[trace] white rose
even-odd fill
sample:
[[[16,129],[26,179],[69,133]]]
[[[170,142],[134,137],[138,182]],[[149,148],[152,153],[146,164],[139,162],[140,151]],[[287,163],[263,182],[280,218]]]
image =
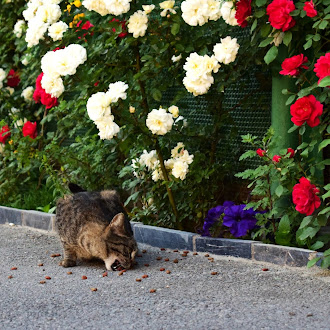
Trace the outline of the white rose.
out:
[[[156,182],[159,180],[164,180],[163,174],[160,168],[159,167],[155,169],[152,173],[152,180]]]
[[[160,3],[159,4],[161,9],[163,9],[163,10],[160,15],[163,17],[165,17],[167,14],[169,12],[173,14],[176,14],[176,12],[173,8],[175,3],[175,0],[166,0],[168,1],[164,1]]]
[[[100,120],[105,116],[109,116],[111,113],[111,109],[110,104],[111,100],[109,96],[105,93],[103,92],[99,92],[95,94],[94,94],[88,99],[87,104],[87,111],[89,116],[91,120],[95,121]]]
[[[26,102],[30,102],[33,101],[33,97],[34,89],[32,86],[30,86],[26,88],[22,91],[21,95],[24,99]]]
[[[178,62],[180,59],[181,61],[182,55],[183,54],[179,54],[178,56],[173,55],[171,59],[173,63]]]
[[[200,25],[201,26],[205,24],[208,20],[208,5],[206,0],[185,0],[187,1],[183,1],[181,5],[182,15],[183,20],[189,25],[194,26]]]
[[[27,121],[27,119],[25,118],[23,119],[19,119],[14,123],[14,127],[17,128],[22,127]]]
[[[5,89],[11,96],[15,91],[15,89],[11,87],[7,86]]]
[[[104,0],[84,0],[82,3],[83,6],[87,9],[91,11],[94,11],[98,13],[103,16],[109,14],[111,14],[110,13],[106,7],[106,1]]]
[[[184,162],[188,164],[191,164],[193,161],[194,155],[190,155],[188,151],[186,150],[181,150],[181,151],[178,158],[179,159]]]
[[[50,75],[44,74],[41,81],[41,85],[44,90],[45,88],[46,93],[51,94],[52,97],[54,97],[58,98],[64,91],[64,87],[62,78],[58,76],[54,75]]]
[[[208,91],[210,87],[213,83],[214,82],[214,78],[210,75],[205,75],[207,76],[202,76],[195,80],[194,80],[190,77],[186,76],[183,80],[183,83],[186,88],[189,92],[193,93],[194,96],[202,95],[208,92]]]
[[[4,87],[3,86],[3,82],[5,79],[7,75],[4,69],[0,68],[0,83],[1,87],[0,88]]]
[[[173,118],[171,114],[167,113],[165,109],[160,108],[159,110],[155,109],[154,109],[148,114],[146,122],[146,125],[150,130],[153,134],[162,135],[164,135],[171,130],[173,123]]]
[[[219,19],[221,16],[221,4],[220,0],[207,0],[208,8],[208,19],[211,20],[215,21]]]
[[[183,143],[182,142],[178,142],[176,147],[174,147],[171,151],[171,156],[172,158],[176,158],[180,157],[180,152],[185,149],[183,148],[185,147]]]
[[[115,103],[116,102],[120,99],[125,100],[127,97],[126,90],[128,89],[128,85],[125,83],[121,81],[117,81],[116,83],[111,83],[109,86],[109,90],[107,93],[111,100],[111,103]]]
[[[42,57],[41,62],[41,69],[44,74],[53,75],[57,75],[58,77],[59,73],[57,72],[58,62],[57,64],[58,58],[58,52],[60,51],[52,52],[54,51],[49,51]]]
[[[95,125],[96,123],[98,130],[99,128],[99,134],[98,134],[102,140],[106,140],[105,139],[109,140],[116,136],[120,130],[119,126],[113,121],[113,116],[109,115],[111,116],[106,116],[101,119],[103,120],[99,120],[95,121]]]
[[[225,37],[227,38],[222,38],[220,43],[216,44],[213,49],[216,59],[221,63],[228,64],[235,61],[236,57],[237,54],[240,46],[239,45],[236,38],[233,38],[233,39],[229,36]]]
[[[110,14],[117,16],[128,12],[130,8],[130,4],[131,0],[106,0],[105,3],[107,9]]]
[[[148,18],[146,13],[140,10],[139,10],[132,15],[131,15],[128,21],[128,25],[127,25],[129,34],[130,33],[132,33],[134,38],[142,37],[145,35],[148,25]]]
[[[140,157],[140,161],[141,165],[145,165],[149,170],[154,170],[158,163],[158,159],[157,155],[156,150],[153,150],[148,153],[145,149]]]
[[[155,7],[155,5],[142,5],[142,7],[144,11],[146,14],[150,14]]]
[[[23,30],[25,26],[26,25],[24,20],[18,20],[14,26],[14,33],[17,38],[20,38],[22,36]]]
[[[67,31],[68,27],[68,25],[62,21],[59,21],[59,22],[52,24],[48,29],[48,35],[54,40],[52,41],[62,40],[63,36],[63,34]]]
[[[234,4],[232,1],[224,1],[222,3],[220,11],[221,11],[221,14],[226,23],[232,26],[234,26],[238,25],[238,23],[235,17],[236,12]]]
[[[34,18],[28,22],[28,28],[26,32],[25,41],[29,44],[26,46],[30,47],[34,46],[38,44],[40,40],[44,39],[44,35],[48,28],[49,24],[39,20],[40,19]]]
[[[173,166],[172,171],[172,175],[177,178],[179,178],[182,180],[184,180],[189,170],[188,168],[188,164],[187,163],[183,161],[178,159],[179,160],[175,160]]]
[[[59,5],[53,4],[46,4],[39,7],[36,13],[36,18],[41,21],[45,23],[53,24],[53,23],[57,22],[60,17],[62,13]]]
[[[172,114],[173,118],[177,118],[179,115],[179,108],[177,106],[173,105],[172,106],[168,108],[168,111]]]
[[[29,62],[30,62],[28,57],[26,55],[21,61],[22,64],[25,65],[25,66],[29,64]]]
[[[74,62],[76,62],[76,67],[79,65],[84,63],[87,59],[87,53],[86,48],[78,44],[70,44],[69,46],[64,49],[64,50],[70,54],[69,56],[71,56],[74,58]]]

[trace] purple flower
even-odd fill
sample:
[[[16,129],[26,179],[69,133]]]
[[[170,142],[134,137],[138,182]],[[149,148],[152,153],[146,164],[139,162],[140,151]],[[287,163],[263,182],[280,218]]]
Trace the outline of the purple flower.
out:
[[[253,210],[252,208],[245,210],[243,209],[247,206],[244,204],[239,205],[232,205],[224,209],[223,225],[229,227],[230,231],[233,236],[238,237],[245,236],[249,230],[253,229],[256,225],[257,220],[254,215],[259,212]]]

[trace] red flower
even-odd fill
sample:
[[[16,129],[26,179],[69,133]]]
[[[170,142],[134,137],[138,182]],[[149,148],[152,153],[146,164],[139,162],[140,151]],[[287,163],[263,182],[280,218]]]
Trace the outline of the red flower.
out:
[[[264,157],[266,153],[266,151],[259,148],[259,149],[256,150],[256,152],[260,157]]]
[[[294,104],[292,104],[290,108],[290,112],[292,116],[291,120],[295,125],[300,126],[306,122],[310,127],[314,127],[320,124],[320,118],[319,118],[322,114],[323,110],[323,106],[313,95],[309,95],[301,98],[297,100]]]
[[[125,20],[121,21],[117,20],[119,19],[113,18],[110,22],[110,23],[115,22],[117,22],[119,27],[120,24],[121,26],[122,32],[118,34],[119,39],[120,38],[123,38],[127,36],[128,32],[127,34],[127,30],[126,21]],[[116,32],[116,28],[112,28],[112,31],[115,32]]]
[[[306,15],[309,17],[315,17],[317,14],[317,10],[316,12],[315,7],[313,2],[312,0],[310,1],[305,2],[303,9],[304,10],[306,11]]]
[[[51,94],[47,94],[45,90],[43,89],[41,85],[41,81],[43,76],[43,73],[42,73],[37,77],[36,82],[36,87],[33,96],[35,103],[39,103],[40,102],[47,107],[45,108],[48,109],[58,105],[58,99],[51,96]]]
[[[282,66],[282,71],[279,72],[280,74],[285,75],[296,76],[300,74],[301,68],[308,69],[308,67],[302,64],[308,62],[308,61],[307,57],[302,54],[299,55],[293,56],[284,60],[281,66]]]
[[[267,14],[269,17],[269,21],[272,27],[276,29],[280,29],[284,32],[288,30],[294,26],[296,22],[290,14],[292,11],[296,9],[294,4],[292,0],[274,0],[268,5],[266,10]]]
[[[318,82],[319,82],[324,78],[328,76],[330,76],[330,53],[326,53],[325,56],[321,56],[317,61],[314,67],[314,72],[315,72],[317,77],[320,78]]]
[[[1,128],[0,133],[0,143],[1,143],[5,144],[6,140],[11,136],[11,133],[8,125],[5,125]]]
[[[295,153],[294,149],[290,148],[287,149],[287,154],[290,154],[289,158],[293,158],[295,154]]]
[[[95,88],[96,87],[99,85],[99,81],[96,81],[94,84]]]
[[[27,121],[24,125],[22,129],[23,137],[30,136],[30,138],[35,139],[37,136],[37,123],[35,122],[33,123],[29,121]]]
[[[312,214],[321,204],[320,199],[316,194],[320,191],[315,185],[311,184],[309,180],[303,177],[298,181],[301,183],[296,184],[293,188],[292,196],[293,198],[293,202],[296,206],[296,210],[300,213],[305,214],[308,216]]]
[[[11,69],[8,74],[7,77],[7,85],[11,87],[17,87],[20,82],[20,79],[18,73],[16,72],[12,69]]]
[[[272,160],[274,163],[278,163],[280,161],[281,157],[282,156],[276,155],[274,155]]]
[[[236,4],[236,10],[235,17],[237,21],[239,26],[243,27],[243,28],[247,26],[247,19],[251,14],[251,0],[239,0]]]

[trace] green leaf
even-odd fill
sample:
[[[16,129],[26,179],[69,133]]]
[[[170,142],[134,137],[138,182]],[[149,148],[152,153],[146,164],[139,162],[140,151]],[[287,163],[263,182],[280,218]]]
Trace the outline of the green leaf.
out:
[[[293,125],[288,131],[288,133],[291,133],[299,128],[299,126],[295,125]]]
[[[300,127],[299,130],[299,134],[302,135],[304,134],[306,130],[306,126],[304,125]]]
[[[330,86],[330,76],[328,76],[324,78],[319,82],[318,86],[321,87],[325,87]]]
[[[313,217],[314,216],[306,216],[302,221],[299,228],[300,229],[304,228],[312,221]]]
[[[256,5],[257,7],[261,7],[265,5],[267,2],[267,0],[256,0]]]
[[[258,21],[256,20],[258,19],[255,19],[251,27],[250,33],[251,31],[251,33],[256,29]]]
[[[265,14],[265,10],[259,10],[254,13],[254,17],[259,18],[263,17]]]
[[[287,33],[286,31],[283,39],[283,43],[287,46],[289,45],[292,39],[292,33],[291,31],[287,31]]]
[[[321,150],[330,144],[330,139],[327,139],[323,140],[319,145],[319,149],[318,147],[319,152]]]
[[[329,190],[326,194],[322,195],[322,199],[325,200],[325,199],[330,197],[330,192]]]
[[[295,101],[296,95],[291,95],[287,100],[285,104],[286,105],[291,105],[289,104],[293,103],[294,99]]]
[[[299,239],[303,241],[304,240],[309,237],[309,238],[313,238],[317,233],[319,231],[319,227],[308,227],[304,229],[303,230],[301,234],[300,233]]]
[[[328,269],[330,266],[330,257],[327,257],[323,259],[321,263],[321,267],[325,269]]]
[[[246,152],[241,155],[239,159],[240,161],[245,159],[248,158],[252,158],[256,156],[256,151],[254,150],[250,150]]]
[[[278,228],[278,231],[282,233],[289,233],[290,231],[291,223],[290,225],[290,220],[288,215],[286,215],[281,218]]]
[[[314,251],[319,249],[323,247],[324,246],[324,242],[318,241],[314,243],[310,248],[311,250],[315,250]]]
[[[161,101],[162,98],[162,94],[160,90],[156,89],[154,89],[152,93],[152,97],[157,101]]]
[[[278,197],[282,197],[281,196],[283,193],[284,189],[282,185],[280,185],[276,188],[275,193]]]
[[[316,263],[322,258],[318,257],[316,258],[315,258],[311,260],[307,263],[307,268],[310,268],[316,264]]]
[[[303,48],[306,50],[312,46],[312,40],[308,40],[304,45]]]
[[[266,54],[264,58],[264,60],[267,65],[271,63],[273,61],[274,61],[278,54],[278,48],[276,46],[272,46]]]
[[[298,150],[300,150],[306,148],[309,144],[305,142],[304,142],[298,146],[297,149]]]
[[[272,37],[268,37],[268,38],[264,40],[261,42],[260,41],[259,47],[265,47],[270,44],[273,40],[273,39]]]
[[[178,23],[174,23],[171,28],[171,31],[172,35],[177,35],[180,29],[180,25]]]
[[[319,29],[321,29],[321,30],[326,28],[328,24],[328,21],[327,20],[323,20],[319,25]]]

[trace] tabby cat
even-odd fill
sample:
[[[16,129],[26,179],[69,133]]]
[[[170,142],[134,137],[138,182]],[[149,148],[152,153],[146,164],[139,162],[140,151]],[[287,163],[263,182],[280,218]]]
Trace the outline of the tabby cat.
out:
[[[133,236],[133,232],[127,216],[120,201],[119,194],[114,190],[106,190],[99,192],[88,192],[74,184],[70,184],[69,187],[73,195],[68,195],[61,199],[57,202],[56,221],[56,227],[62,243],[64,251],[64,258],[60,264],[64,267],[69,267],[76,266],[76,259],[85,259],[98,258],[103,260],[107,269],[118,270],[128,269],[133,265],[135,255],[137,252],[137,244]]]

